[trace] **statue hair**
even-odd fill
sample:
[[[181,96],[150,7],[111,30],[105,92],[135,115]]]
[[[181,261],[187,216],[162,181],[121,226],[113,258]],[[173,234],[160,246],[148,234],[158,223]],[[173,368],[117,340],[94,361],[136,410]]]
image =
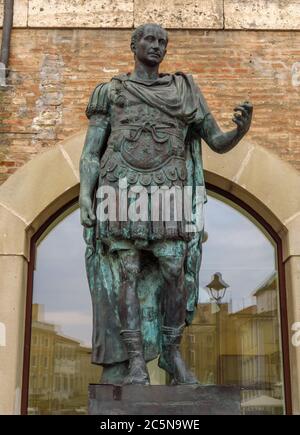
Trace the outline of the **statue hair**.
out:
[[[157,27],[164,31],[166,34],[167,44],[168,42],[168,33],[166,29],[160,25],[155,23],[147,23],[139,26],[135,29],[133,30],[131,38],[131,45],[134,46],[135,46],[137,42],[141,39],[144,33],[145,27],[148,25],[156,26]]]

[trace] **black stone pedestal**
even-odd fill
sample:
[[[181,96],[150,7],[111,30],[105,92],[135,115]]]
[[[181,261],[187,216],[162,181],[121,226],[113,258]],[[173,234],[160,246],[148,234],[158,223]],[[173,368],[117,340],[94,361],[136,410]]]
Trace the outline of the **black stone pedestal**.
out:
[[[174,386],[166,386],[156,385],[150,386],[128,385],[124,386],[92,384],[89,387],[89,396],[88,411],[90,415],[201,415],[238,415],[241,413],[240,408],[240,388],[229,386],[200,386],[196,385]]]

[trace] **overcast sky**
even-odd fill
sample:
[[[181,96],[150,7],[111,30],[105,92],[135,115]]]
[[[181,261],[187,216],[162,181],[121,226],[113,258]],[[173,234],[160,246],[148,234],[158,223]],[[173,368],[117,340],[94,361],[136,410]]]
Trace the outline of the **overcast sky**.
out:
[[[61,333],[79,340],[88,345],[90,344],[91,330],[91,304],[84,264],[84,252],[85,248],[82,236],[82,228],[79,222],[79,211],[75,210],[54,228],[38,246],[36,268],[34,276],[34,303],[43,304],[45,313],[44,321],[58,325]],[[203,248],[203,260],[200,275],[200,286],[204,288],[211,280],[212,276],[215,272],[221,272],[224,279],[230,287],[227,294],[226,299],[232,299],[233,312],[253,303],[250,295],[263,281],[273,273],[275,266],[275,251],[273,246],[260,229],[245,216],[232,207],[217,199],[210,196],[205,209],[205,226],[209,236]],[[200,293],[200,303],[208,300],[207,291],[203,290]]]

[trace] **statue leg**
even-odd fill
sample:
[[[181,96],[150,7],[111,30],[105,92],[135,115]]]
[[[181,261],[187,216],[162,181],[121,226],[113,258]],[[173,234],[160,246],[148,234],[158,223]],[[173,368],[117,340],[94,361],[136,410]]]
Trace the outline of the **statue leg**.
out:
[[[140,253],[136,250],[119,251],[119,255],[122,271],[122,287],[119,308],[119,314],[122,327],[121,335],[128,353],[129,361],[129,368],[128,373],[123,382],[125,384],[141,384],[146,385],[150,383],[149,375],[144,357],[143,348],[143,341],[141,331],[140,304],[137,294],[137,281],[140,270]]]
[[[111,364],[106,364],[102,366],[103,368],[102,374],[100,380],[100,384],[116,384],[118,385],[123,383],[126,376],[127,376],[128,372],[128,362],[126,361],[127,362],[123,362]]]
[[[180,353],[180,344],[185,325],[187,297],[183,283],[184,273],[183,267],[185,258],[184,256],[165,256],[159,258],[160,269],[165,282],[163,301],[163,324],[161,332],[162,342],[162,348],[159,360],[159,366],[168,372],[172,376],[174,384],[197,384],[198,380],[187,367]]]

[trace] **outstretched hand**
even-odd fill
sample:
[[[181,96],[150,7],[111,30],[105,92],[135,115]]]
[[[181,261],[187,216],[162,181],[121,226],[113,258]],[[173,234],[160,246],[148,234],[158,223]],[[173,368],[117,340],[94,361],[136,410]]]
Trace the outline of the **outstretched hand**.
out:
[[[87,196],[82,197],[84,198],[80,198],[80,204],[81,224],[85,227],[92,227],[96,222],[96,217],[93,211],[92,207],[92,203],[91,199]]]
[[[232,120],[237,126],[238,134],[239,132],[242,136],[243,135],[249,130],[251,124],[253,109],[253,105],[249,102],[247,101],[239,105],[234,108],[234,115],[232,119]]]

